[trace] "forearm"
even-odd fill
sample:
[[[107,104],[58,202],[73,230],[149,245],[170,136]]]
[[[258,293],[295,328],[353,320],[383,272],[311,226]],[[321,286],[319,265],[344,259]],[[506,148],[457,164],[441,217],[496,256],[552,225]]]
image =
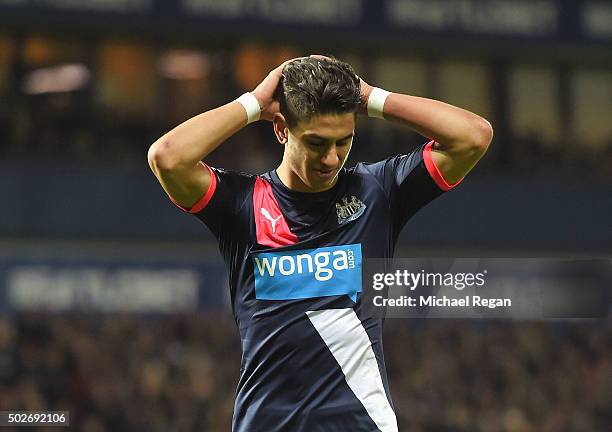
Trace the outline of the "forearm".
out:
[[[384,118],[406,125],[422,135],[438,142],[437,149],[451,153],[486,147],[491,140],[492,130],[488,121],[481,117],[469,111],[435,100],[396,93],[391,93],[387,98],[384,105]]]
[[[429,154],[431,161],[446,183],[454,184],[461,180],[475,165],[487,150],[493,136],[493,130],[491,124],[483,118],[466,110],[435,100],[395,93],[390,93],[385,99],[385,93],[377,91],[373,94],[374,88],[362,81],[362,102],[365,110],[380,118],[381,109],[384,118],[407,126],[424,136],[433,139],[436,143]]]
[[[240,103],[234,101],[225,105],[198,115],[179,125],[158,139],[151,147],[149,153],[149,159],[154,161],[157,166],[164,169],[191,168],[214,150],[222,143],[245,126],[247,122],[247,114]]]

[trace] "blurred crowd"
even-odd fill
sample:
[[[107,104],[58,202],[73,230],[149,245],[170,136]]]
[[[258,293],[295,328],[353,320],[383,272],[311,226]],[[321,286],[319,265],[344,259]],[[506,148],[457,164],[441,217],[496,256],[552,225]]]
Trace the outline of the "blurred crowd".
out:
[[[60,43],[52,39],[25,38],[19,46],[15,41],[15,55],[0,62],[5,65],[5,84],[0,86],[0,160],[16,165],[34,163],[69,165],[105,164],[144,167],[148,147],[164,133],[188,118],[231,101],[246,90],[254,88],[270,69],[286,59],[303,54],[303,50],[283,46],[249,45],[232,50],[216,49],[205,54],[201,51],[170,50],[163,56],[149,45],[135,46],[124,44],[79,45],[74,41]],[[563,176],[609,180],[612,176],[612,135],[595,146],[588,145],[573,133],[566,133],[564,121],[558,128],[560,138],[545,137],[539,127],[531,128],[531,132],[514,130],[498,118],[491,116],[496,135],[493,145],[476,173],[505,173],[556,178]],[[276,141],[270,124],[260,122],[246,128],[210,155],[208,161],[219,167],[254,172],[266,171],[282,158],[282,148]],[[373,121],[359,121],[350,162],[379,160],[390,155],[409,151],[426,140],[407,129]],[[88,74],[81,87],[63,91],[35,91],[25,85],[47,69],[40,67],[61,64],[62,60],[78,63]],[[376,57],[356,60],[355,68],[366,72],[374,66]],[[407,84],[405,77],[395,84]],[[445,100],[442,96],[420,94]]]
[[[107,164],[146,167],[146,153],[150,145],[163,134],[190,116],[228,102],[244,91],[229,79],[226,88],[211,97],[199,111],[181,116],[170,112],[151,117],[134,117],[110,110],[92,111],[78,93],[27,96],[3,116],[0,107],[0,158],[17,164],[34,162],[58,164]],[[585,177],[603,181],[612,177],[612,136],[607,146],[597,150],[568,141],[559,142],[554,146],[547,145],[539,136],[520,136],[504,135],[496,130],[496,138],[490,152],[480,165],[477,173],[506,173],[557,178],[561,176]],[[263,122],[250,126],[229,140],[227,145],[220,146],[207,160],[215,166],[254,172],[265,172],[282,158],[282,147],[276,142],[271,125]],[[357,161],[376,161],[392,154],[408,152],[415,146],[423,143],[426,139],[404,128],[389,126],[383,131],[372,122],[362,120],[359,125],[349,165]]]
[[[437,432],[447,431],[456,432],[472,431],[491,432],[551,432],[600,431],[609,430],[612,420],[610,409],[612,398],[612,334],[609,322],[607,329],[602,325],[523,323],[489,323],[473,324],[429,321],[416,330],[410,322],[394,323],[392,337],[387,339],[385,347],[392,391],[402,431]]]
[[[0,410],[66,410],[70,412],[71,429],[85,432],[120,431],[229,431],[240,362],[239,338],[231,317],[207,312],[188,316],[142,317],[116,315],[100,318],[81,315],[63,316],[26,315],[0,318]],[[387,320],[385,353],[391,388],[401,431],[418,432],[456,431],[509,432],[547,432],[604,431],[612,424],[610,408],[612,401],[612,327],[609,323],[553,323],[459,322],[444,320]]]

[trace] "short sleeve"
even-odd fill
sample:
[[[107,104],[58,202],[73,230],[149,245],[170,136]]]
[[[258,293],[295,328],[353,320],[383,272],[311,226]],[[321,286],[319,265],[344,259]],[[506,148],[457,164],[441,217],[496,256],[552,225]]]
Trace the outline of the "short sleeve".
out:
[[[211,182],[208,190],[202,192],[202,197],[189,209],[174,203],[184,211],[192,214],[203,222],[213,233],[218,238],[227,237],[232,233],[237,233],[239,227],[243,226],[248,217],[246,213],[250,211],[248,198],[253,188],[254,177],[246,174],[226,170],[205,165],[211,174]]]
[[[457,184],[447,184],[432,159],[431,152],[434,142],[430,141],[410,153],[393,156],[379,162],[366,165],[366,169],[374,176],[386,195],[389,201],[394,223],[395,230],[398,234],[405,224],[415,213],[444,192],[453,188]]]
[[[210,184],[207,191],[203,191],[202,196],[199,200],[190,207],[185,207],[176,202],[173,198],[169,195],[170,200],[179,208],[184,211],[192,214],[196,214],[203,210],[207,205],[214,194],[215,193],[218,180],[213,168],[207,165],[202,162],[199,162],[203,169],[207,169],[209,171],[211,179]]]

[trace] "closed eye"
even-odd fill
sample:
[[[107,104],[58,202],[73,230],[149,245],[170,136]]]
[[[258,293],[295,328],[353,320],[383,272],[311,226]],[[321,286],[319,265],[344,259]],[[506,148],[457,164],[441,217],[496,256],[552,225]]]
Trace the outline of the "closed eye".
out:
[[[316,141],[311,140],[307,140],[306,143],[312,146],[317,147],[322,147],[327,145],[332,142],[325,141],[323,141],[315,140]],[[348,145],[351,141],[351,137],[335,142],[337,146],[343,146]]]
[[[317,147],[321,147],[327,144],[326,143],[325,141],[313,141],[309,140],[305,142],[312,146]]]

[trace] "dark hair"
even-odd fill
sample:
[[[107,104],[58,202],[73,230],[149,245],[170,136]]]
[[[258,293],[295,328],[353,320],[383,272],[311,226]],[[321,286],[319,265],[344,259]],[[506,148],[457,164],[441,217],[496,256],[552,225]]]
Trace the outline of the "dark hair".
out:
[[[338,114],[353,113],[357,111],[360,105],[360,81],[354,70],[349,64],[333,58],[320,58],[309,57],[293,61],[284,67],[282,80],[277,90],[280,103],[280,110],[291,129],[300,121],[307,121],[320,114]]]

